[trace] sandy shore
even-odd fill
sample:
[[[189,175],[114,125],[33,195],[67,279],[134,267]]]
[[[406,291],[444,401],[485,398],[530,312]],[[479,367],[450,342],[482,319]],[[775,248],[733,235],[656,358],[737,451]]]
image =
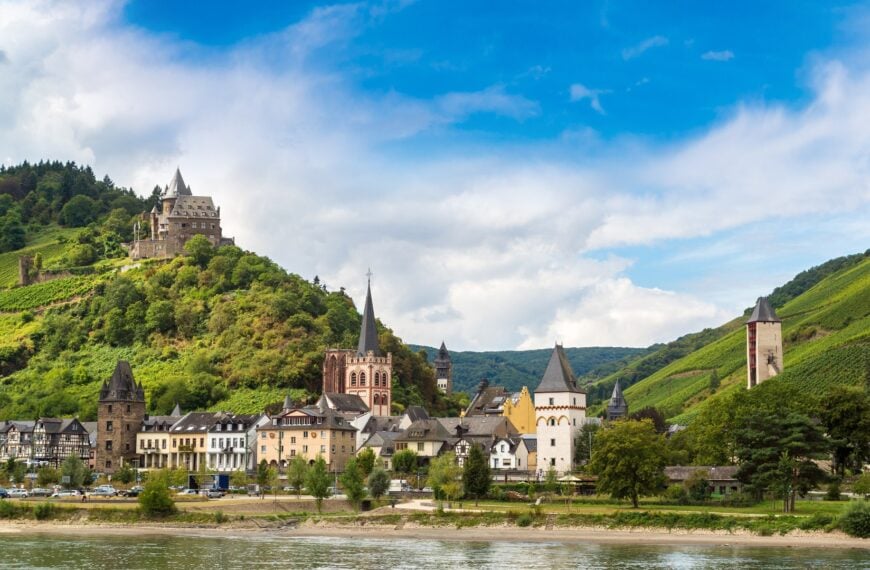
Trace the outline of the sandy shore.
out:
[[[672,545],[702,545],[768,547],[845,548],[870,549],[870,540],[853,538],[841,533],[794,533],[784,536],[777,535],[765,537],[743,532],[728,533],[709,531],[695,531],[619,530],[592,528],[553,529],[504,527],[446,528],[419,527],[398,529],[376,525],[352,527],[320,523],[306,523],[296,528],[266,529],[234,526],[208,527],[149,525],[67,524],[28,522],[0,522],[0,536],[36,534],[66,536],[187,536],[218,537],[262,535],[281,537],[337,537],[342,538],[483,541],[589,543],[607,544]]]

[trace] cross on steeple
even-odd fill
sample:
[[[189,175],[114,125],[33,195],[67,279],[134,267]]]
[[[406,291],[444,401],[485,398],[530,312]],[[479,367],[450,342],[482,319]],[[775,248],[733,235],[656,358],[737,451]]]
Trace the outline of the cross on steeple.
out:
[[[370,284],[373,273],[372,274],[371,268],[369,268],[366,274],[369,284]]]

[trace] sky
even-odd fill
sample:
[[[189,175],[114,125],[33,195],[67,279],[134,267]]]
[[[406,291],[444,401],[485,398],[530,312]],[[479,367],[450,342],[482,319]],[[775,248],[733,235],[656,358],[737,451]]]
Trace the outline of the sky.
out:
[[[586,2],[381,0],[350,3],[274,2],[172,2],[157,0],[67,2],[0,0],[0,163],[72,159],[143,195],[168,182],[178,166],[196,194],[211,195],[222,208],[224,234],[295,273],[347,291],[361,306],[370,267],[376,315],[407,342],[467,350],[500,350],[571,346],[645,346],[728,321],[797,273],[831,258],[866,250],[870,239],[870,5],[828,2]]]

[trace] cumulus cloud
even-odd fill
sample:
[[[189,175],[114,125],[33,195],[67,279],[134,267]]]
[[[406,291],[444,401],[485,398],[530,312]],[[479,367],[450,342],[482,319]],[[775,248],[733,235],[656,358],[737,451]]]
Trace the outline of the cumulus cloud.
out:
[[[668,37],[657,35],[646,39],[634,46],[626,48],[622,50],[622,56],[624,60],[629,60],[638,57],[651,48],[667,46],[669,43]]]
[[[600,102],[600,95],[608,93],[610,90],[591,89],[579,83],[575,83],[570,86],[570,101],[575,102],[582,101],[588,98],[591,108],[600,114],[606,114]]]
[[[720,51],[707,51],[701,55],[701,59],[705,60],[714,61],[719,61],[721,62],[728,61],[734,58],[734,53],[729,50],[724,50]]]
[[[868,213],[870,134],[862,126],[870,120],[870,74],[830,61],[814,70],[814,97],[801,109],[763,103],[742,106],[706,132],[666,147],[601,141],[593,131],[578,125],[555,142],[483,146],[454,145],[449,130],[476,114],[489,113],[520,121],[542,112],[537,103],[500,85],[420,99],[397,91],[366,93],[343,73],[318,59],[322,52],[340,48],[372,17],[390,17],[355,5],[314,11],[304,20],[276,34],[250,40],[224,53],[197,53],[198,47],[124,26],[117,2],[61,3],[40,9],[27,2],[0,2],[0,38],[8,58],[0,78],[0,160],[6,163],[51,158],[84,162],[143,193],[167,181],[178,164],[195,191],[212,194],[222,207],[225,230],[243,246],[271,257],[289,270],[311,278],[316,274],[334,290],[343,285],[359,301],[364,293],[366,268],[372,267],[376,312],[406,340],[470,349],[550,346],[555,339],[570,344],[644,345],[722,322],[736,307],[722,308],[690,294],[640,286],[626,278],[634,260],[607,252],[610,248],[701,236],[757,223],[810,215],[860,216]],[[575,83],[570,96],[603,114],[598,91]],[[430,154],[405,145],[437,132],[446,142]],[[599,150],[581,162],[563,157],[591,147]]]

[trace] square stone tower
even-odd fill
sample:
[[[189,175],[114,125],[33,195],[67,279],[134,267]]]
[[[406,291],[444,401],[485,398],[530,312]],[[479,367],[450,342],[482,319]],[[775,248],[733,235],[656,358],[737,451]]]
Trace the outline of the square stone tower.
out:
[[[138,455],[136,447],[136,435],[139,431],[145,418],[145,400],[143,387],[135,382],[129,362],[119,361],[110,379],[103,384],[100,393],[98,407],[97,446],[95,452],[95,471],[110,474],[114,473],[125,463],[138,465]]]
[[[784,369],[781,322],[766,297],[759,297],[750,318],[746,321],[747,333],[747,388],[750,389],[764,381],[780,373]]]

